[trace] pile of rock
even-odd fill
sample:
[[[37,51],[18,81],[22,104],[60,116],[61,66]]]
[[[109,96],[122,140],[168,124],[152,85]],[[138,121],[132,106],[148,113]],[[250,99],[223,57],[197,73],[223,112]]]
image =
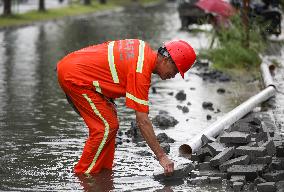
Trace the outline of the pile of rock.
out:
[[[276,131],[277,129],[268,114],[263,112],[256,114],[251,114],[235,123],[228,129],[223,132],[217,139],[208,137],[204,135],[202,138],[203,146],[197,153],[193,154],[191,158],[196,164],[196,169],[192,171],[188,180],[188,184],[192,184],[227,183],[229,187],[236,191],[246,190],[269,191],[275,191],[278,189],[284,189],[284,152],[283,148],[284,144],[284,137]]]

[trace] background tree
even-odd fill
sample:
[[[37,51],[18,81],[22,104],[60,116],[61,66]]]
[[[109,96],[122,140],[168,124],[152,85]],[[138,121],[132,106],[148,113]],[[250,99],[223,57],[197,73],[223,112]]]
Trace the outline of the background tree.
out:
[[[107,0],[99,0],[99,3],[104,4],[108,3],[107,2]]]
[[[45,0],[39,0],[39,11],[46,11],[45,6]]]
[[[91,5],[91,0],[84,0],[84,5]]]
[[[3,0],[4,5],[3,8],[3,15],[11,15],[12,14],[11,7],[11,0]]]

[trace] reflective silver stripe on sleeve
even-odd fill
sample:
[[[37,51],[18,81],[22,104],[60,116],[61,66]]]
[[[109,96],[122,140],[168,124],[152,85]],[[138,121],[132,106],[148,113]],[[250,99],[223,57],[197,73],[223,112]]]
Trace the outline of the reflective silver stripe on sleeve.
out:
[[[139,41],[139,52],[137,64],[136,72],[142,73],[144,60],[144,56],[145,42],[140,40]]]
[[[136,97],[129,93],[126,93],[126,97],[140,104],[148,106],[148,101],[140,99]]]
[[[119,83],[118,75],[117,74],[116,67],[114,61],[114,51],[113,53],[114,43],[116,42],[112,41],[110,43],[109,41],[108,48],[108,61],[111,73],[114,83]]]

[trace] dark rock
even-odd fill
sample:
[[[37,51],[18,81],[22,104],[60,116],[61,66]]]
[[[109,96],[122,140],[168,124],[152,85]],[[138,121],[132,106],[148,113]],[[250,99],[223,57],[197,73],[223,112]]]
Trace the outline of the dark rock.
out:
[[[227,169],[227,172],[229,176],[234,175],[245,175],[247,181],[252,181],[258,177],[263,172],[266,167],[266,165],[258,164],[253,164],[249,165],[234,165]]]
[[[190,90],[195,90],[197,88],[191,87]]]
[[[182,107],[182,112],[184,113],[188,113],[189,112],[189,108],[185,106]]]
[[[121,136],[123,135],[122,131],[118,131],[118,135]]]
[[[208,114],[206,117],[207,120],[211,120],[212,118],[212,116]]]
[[[284,170],[284,158],[279,159],[281,158],[273,158],[271,163],[270,166],[272,169],[277,170]]]
[[[175,141],[175,140],[169,137],[168,136],[168,135],[164,133],[161,133],[157,135],[157,139],[159,143],[174,143]]]
[[[250,134],[243,133],[241,132],[234,131],[232,132],[228,132],[230,133],[224,132],[224,134],[220,136],[220,142],[223,143],[228,143],[241,144],[245,144],[250,142],[251,140]]]
[[[187,102],[187,105],[190,106],[192,104],[189,102]]]
[[[210,153],[208,148],[204,147],[206,148],[200,148],[196,153],[191,156],[191,160],[193,161],[204,162],[205,157],[207,156],[211,156],[211,153]]]
[[[261,126],[261,120],[256,117],[252,116],[248,116],[250,117],[246,117],[239,120],[238,123],[247,123],[251,125],[257,126]]]
[[[213,103],[209,102],[204,102],[203,101],[202,106],[204,109],[214,110],[213,107]]]
[[[181,105],[177,105],[177,109],[181,110],[182,108],[182,106]]]
[[[217,91],[217,93],[222,94],[226,93],[225,92],[225,89],[223,88],[218,88]]]
[[[261,177],[257,177],[254,181],[255,186],[256,185],[260,183],[263,183],[268,182],[266,180]]]
[[[200,163],[197,165],[197,169],[202,170],[200,171],[209,170],[213,170],[213,169],[210,164],[210,162],[202,162],[204,163]]]
[[[170,150],[170,145],[167,143],[161,143],[160,145],[162,149],[163,149],[166,154],[169,154]]]
[[[162,128],[174,127],[178,122],[175,118],[166,114],[161,114],[157,115],[157,116],[153,118],[153,123],[158,126]]]
[[[230,127],[230,131],[236,131],[248,133],[255,132],[259,132],[259,127],[255,126],[253,126],[245,122],[237,122],[239,123],[235,123]]]
[[[186,95],[183,90],[182,90],[178,92],[175,97],[177,98],[175,99],[182,101],[186,100]]]
[[[284,147],[282,146],[277,146],[276,149],[276,156],[279,157],[284,157]]]
[[[220,165],[226,161],[234,155],[234,149],[235,151],[234,147],[229,147],[231,148],[226,148],[221,152],[213,158],[210,161],[211,166],[214,166],[212,167]]]
[[[261,183],[257,185],[257,191],[260,192],[275,192],[276,190],[276,186],[275,182],[267,182],[265,183]]]
[[[174,94],[174,92],[169,92],[168,95],[173,96]]]

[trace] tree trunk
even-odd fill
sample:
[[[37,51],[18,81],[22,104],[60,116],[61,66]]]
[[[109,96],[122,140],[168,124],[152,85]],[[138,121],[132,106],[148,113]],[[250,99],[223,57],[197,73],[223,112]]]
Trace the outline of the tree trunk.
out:
[[[91,5],[91,0],[84,0],[84,5]]]
[[[3,0],[4,4],[3,9],[4,7],[3,11],[3,15],[11,15],[12,14],[11,7],[11,0]]]
[[[107,0],[99,0],[99,3],[102,4],[106,4],[107,2]]]
[[[39,11],[46,11],[45,6],[45,0],[39,0]]]

